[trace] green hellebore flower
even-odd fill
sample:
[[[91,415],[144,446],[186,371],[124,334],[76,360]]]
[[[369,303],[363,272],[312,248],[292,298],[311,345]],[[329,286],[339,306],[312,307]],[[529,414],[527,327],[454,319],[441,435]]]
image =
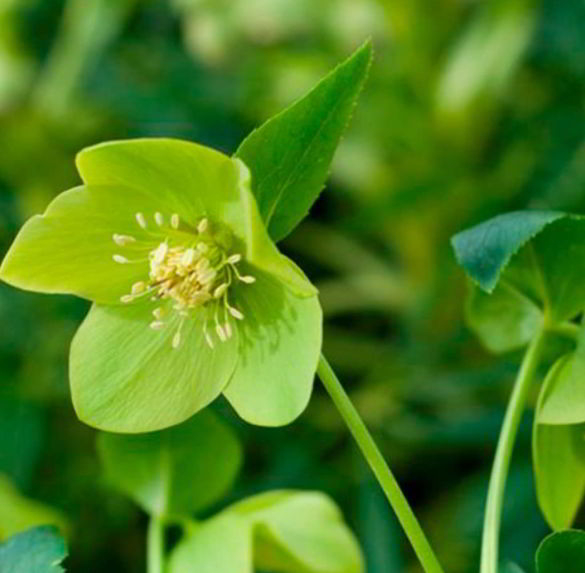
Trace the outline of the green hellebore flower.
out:
[[[119,432],[142,432],[164,428],[185,420],[223,393],[242,418],[259,425],[283,425],[300,415],[309,399],[321,345],[322,316],[316,290],[294,263],[281,254],[267,234],[251,192],[249,171],[241,161],[194,143],[168,139],[144,139],[106,143],[83,150],[76,159],[84,185],[59,194],[43,215],[32,217],[21,230],[0,267],[0,278],[18,288],[49,293],[71,293],[95,302],[72,342],[70,358],[70,381],[74,407],[81,420],[100,429]]]

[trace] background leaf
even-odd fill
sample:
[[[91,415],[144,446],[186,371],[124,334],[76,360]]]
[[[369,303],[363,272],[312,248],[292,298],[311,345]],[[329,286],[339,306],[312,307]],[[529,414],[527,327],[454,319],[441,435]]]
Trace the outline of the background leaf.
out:
[[[558,380],[566,376],[566,372],[571,370],[573,359],[570,355],[562,358],[553,366],[544,383],[538,403],[533,430],[533,459],[537,496],[540,507],[551,528],[555,530],[566,529],[572,525],[585,493],[585,424],[549,425],[542,422],[543,404],[546,404],[547,397],[554,388]]]
[[[284,573],[358,573],[363,571],[364,564],[359,546],[354,536],[344,523],[340,511],[328,496],[315,492],[303,492],[281,491],[257,495],[229,508],[228,512],[245,517],[253,526],[254,536],[254,563],[260,570],[272,570]]]
[[[348,123],[368,72],[372,56],[372,42],[368,41],[349,58],[330,73],[308,94],[252,132],[242,143],[235,154],[242,159],[252,172],[252,185],[262,217],[273,239],[277,241],[284,237],[303,219],[323,188],[335,150]]]
[[[252,566],[252,546],[250,525],[244,520],[234,515],[223,514],[202,524],[193,524],[184,538],[171,553],[168,568],[170,573],[253,573]]]
[[[24,531],[32,527],[49,524],[59,527],[64,533],[66,529],[66,521],[63,515],[57,510],[38,501],[27,498],[20,493],[6,476],[0,474],[0,541],[13,535]]]
[[[5,573],[57,573],[65,571],[60,565],[67,555],[65,542],[54,527],[42,526],[27,531],[14,536],[0,545],[0,572]]]
[[[203,509],[222,497],[231,485],[239,469],[242,455],[240,446],[233,433],[209,411],[205,410],[181,425],[163,431],[137,435],[101,434],[98,440],[98,448],[106,476],[111,484],[129,496],[148,513],[159,515],[177,514],[184,515]]]
[[[585,560],[585,532],[576,530],[567,530],[560,532],[554,533],[544,539],[538,549],[536,556],[536,561],[537,573],[582,573]]]

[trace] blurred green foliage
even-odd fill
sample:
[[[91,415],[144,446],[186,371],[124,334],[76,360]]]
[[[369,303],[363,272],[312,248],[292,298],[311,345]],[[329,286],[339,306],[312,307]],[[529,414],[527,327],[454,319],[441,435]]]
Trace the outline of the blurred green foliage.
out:
[[[377,55],[353,122],[335,158],[329,185],[309,218],[282,245],[319,286],[326,316],[325,351],[340,374],[417,510],[448,572],[476,572],[483,506],[493,449],[518,356],[492,357],[462,324],[465,283],[450,251],[448,239],[455,231],[500,212],[528,206],[582,211],[585,206],[585,146],[583,112],[585,68],[584,3],[580,0],[411,0],[7,0],[0,7],[0,239],[4,253],[20,224],[62,190],[78,183],[72,158],[81,147],[107,139],[162,135],[191,139],[231,153],[253,127],[295,99],[367,37],[372,35]],[[25,496],[64,515],[69,523],[70,571],[144,571],[145,515],[103,482],[95,450],[95,433],[75,420],[68,393],[66,361],[69,341],[88,305],[72,298],[35,296],[0,285],[0,470],[11,483],[0,495]],[[337,499],[364,546],[369,573],[419,571],[400,531],[325,394],[318,387],[308,410],[293,426],[274,430],[250,427],[238,421],[224,401],[214,407],[234,426],[246,445],[243,471],[233,491],[214,511],[233,500],[271,488],[321,488]],[[530,423],[525,420],[510,479],[504,517],[502,556],[532,572],[535,548],[548,530],[536,507],[530,456]],[[575,525],[585,527],[583,511]]]

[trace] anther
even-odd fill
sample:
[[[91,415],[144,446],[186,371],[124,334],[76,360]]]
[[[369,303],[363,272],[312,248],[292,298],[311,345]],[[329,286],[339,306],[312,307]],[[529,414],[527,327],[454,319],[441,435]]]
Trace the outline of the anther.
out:
[[[247,284],[251,284],[255,282],[256,281],[255,277],[249,275],[246,275],[242,276],[238,276],[238,279],[243,282]]]
[[[243,320],[244,316],[239,310],[231,306],[229,306],[228,309],[231,315],[238,320]]]
[[[197,230],[199,233],[203,233],[207,230],[208,226],[208,220],[207,218],[203,218],[198,224],[197,226]]]
[[[222,342],[225,342],[227,338],[224,330],[220,324],[217,324],[216,327],[216,331],[218,336]]]
[[[226,322],[224,325],[224,329],[227,337],[228,339],[232,337],[232,328],[229,322]]]
[[[185,251],[181,257],[180,261],[182,265],[186,267],[192,264],[195,258],[195,250],[191,248],[190,248]]]
[[[178,330],[173,337],[172,342],[172,347],[176,350],[179,346],[181,342],[181,334],[180,330]]]
[[[136,220],[140,227],[144,229],[148,228],[147,227],[146,219],[142,213],[138,212],[135,216],[136,216]]]
[[[234,264],[237,263],[242,260],[240,259],[242,258],[240,254],[234,254],[227,258],[227,262],[230,264]]]
[[[201,242],[197,244],[197,249],[200,253],[204,253],[208,252],[209,248],[208,245],[202,242]]]
[[[180,220],[179,216],[177,213],[173,213],[171,217],[171,227],[175,229],[177,229],[179,228]]]
[[[144,291],[146,287],[146,285],[144,281],[140,281],[135,283],[134,283],[131,289],[132,294],[138,294]]]
[[[164,327],[164,323],[161,321],[157,321],[159,320],[151,322],[150,324],[150,328],[154,330],[160,330]]]
[[[162,263],[168,251],[168,247],[167,243],[161,243],[157,248],[154,253],[154,256],[153,261],[158,264]]]
[[[162,214],[163,213],[157,212],[154,214],[154,218],[157,225],[161,227],[164,225],[164,218]]]
[[[125,264],[129,262],[127,258],[123,256],[118,254],[114,254],[113,257],[112,257],[115,262],[121,264]]]
[[[113,240],[117,245],[121,246],[125,246],[129,243],[137,241],[134,237],[125,235],[117,234],[113,234]]]
[[[217,287],[216,288],[213,293],[213,297],[217,299],[221,298],[228,288],[228,283],[223,283]]]
[[[158,320],[160,321],[164,315],[164,311],[162,307],[158,307],[152,311],[153,316]]]
[[[131,303],[134,299],[134,296],[129,294],[121,296],[120,301],[125,304]]]

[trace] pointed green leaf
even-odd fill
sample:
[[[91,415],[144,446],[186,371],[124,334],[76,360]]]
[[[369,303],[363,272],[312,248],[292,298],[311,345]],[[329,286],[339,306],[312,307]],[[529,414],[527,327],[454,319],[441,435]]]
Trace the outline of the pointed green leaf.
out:
[[[577,348],[551,383],[539,414],[539,422],[549,424],[579,424],[585,422],[585,327],[581,326],[577,342]]]
[[[570,374],[573,361],[573,354],[562,358],[555,364],[547,376],[540,395],[537,407],[533,431],[533,460],[537,497],[542,511],[551,528],[560,530],[571,526],[581,503],[585,492],[585,424],[549,425],[542,422],[543,408],[559,381]]]
[[[63,539],[54,527],[42,526],[27,531],[14,536],[0,545],[0,572],[5,573],[59,573],[64,571],[60,564],[67,557],[67,549]]]
[[[315,373],[321,348],[322,330],[322,312],[317,297],[299,298],[291,293],[282,283],[263,273],[257,273],[254,288],[240,287],[236,294],[239,306],[246,318],[239,323],[240,357],[232,378],[223,393],[241,417],[251,423],[269,426],[288,424],[303,412],[310,398]]]
[[[177,313],[169,312],[163,330],[152,330],[149,326],[154,308],[160,305],[156,302],[148,301],[125,306],[109,307],[94,305],[72,341],[70,360],[70,379],[73,404],[80,419],[89,425],[108,431],[134,433],[161,429],[184,421],[215,399],[230,380],[238,359],[238,333],[236,329],[231,339],[211,349],[205,341],[203,328],[204,312],[194,314],[184,321],[181,331],[181,342],[178,348],[173,348],[172,341],[182,320]]]
[[[6,476],[0,474],[0,541],[10,536],[24,531],[32,527],[46,524],[57,526],[64,532],[66,528],[66,521],[63,515],[55,509],[37,501],[23,496]]]
[[[253,573],[252,562],[252,551],[251,528],[247,521],[234,515],[220,514],[219,516],[208,521],[201,525],[195,524],[172,552],[169,561],[168,569],[170,573]]]
[[[98,451],[109,483],[130,497],[151,515],[187,515],[205,508],[222,497],[232,484],[240,467],[242,455],[241,448],[234,434],[209,411],[204,411],[183,424],[167,430],[138,435],[100,434],[98,441]]]
[[[257,568],[285,573],[358,573],[363,571],[364,565],[359,545],[351,532],[344,523],[340,511],[331,499],[319,492],[307,492],[279,491],[255,496],[232,506],[226,512],[244,517],[254,526],[254,562]]]
[[[252,132],[242,143],[235,154],[248,165],[252,173],[253,187],[260,212],[272,238],[277,241],[283,238],[303,219],[323,188],[335,150],[346,127],[368,72],[372,57],[372,47],[369,40],[349,58],[330,73],[308,94]]]
[[[536,559],[536,569],[537,573],[582,573],[585,562],[585,532],[576,530],[567,530],[560,532],[554,533],[545,538],[537,550]]]
[[[0,267],[0,278],[16,287],[40,292],[74,294],[88,299],[106,303],[118,303],[122,295],[128,293],[132,284],[148,276],[147,253],[165,238],[160,232],[148,233],[137,224],[135,213],[139,211],[153,214],[161,209],[164,213],[164,205],[136,190],[119,186],[92,187],[75,188],[59,195],[49,206],[43,215],[34,216],[23,226]],[[113,241],[113,234],[127,235],[135,238],[136,242],[122,248]],[[142,263],[120,264],[113,261],[114,254],[121,254],[132,260],[142,259]]]

